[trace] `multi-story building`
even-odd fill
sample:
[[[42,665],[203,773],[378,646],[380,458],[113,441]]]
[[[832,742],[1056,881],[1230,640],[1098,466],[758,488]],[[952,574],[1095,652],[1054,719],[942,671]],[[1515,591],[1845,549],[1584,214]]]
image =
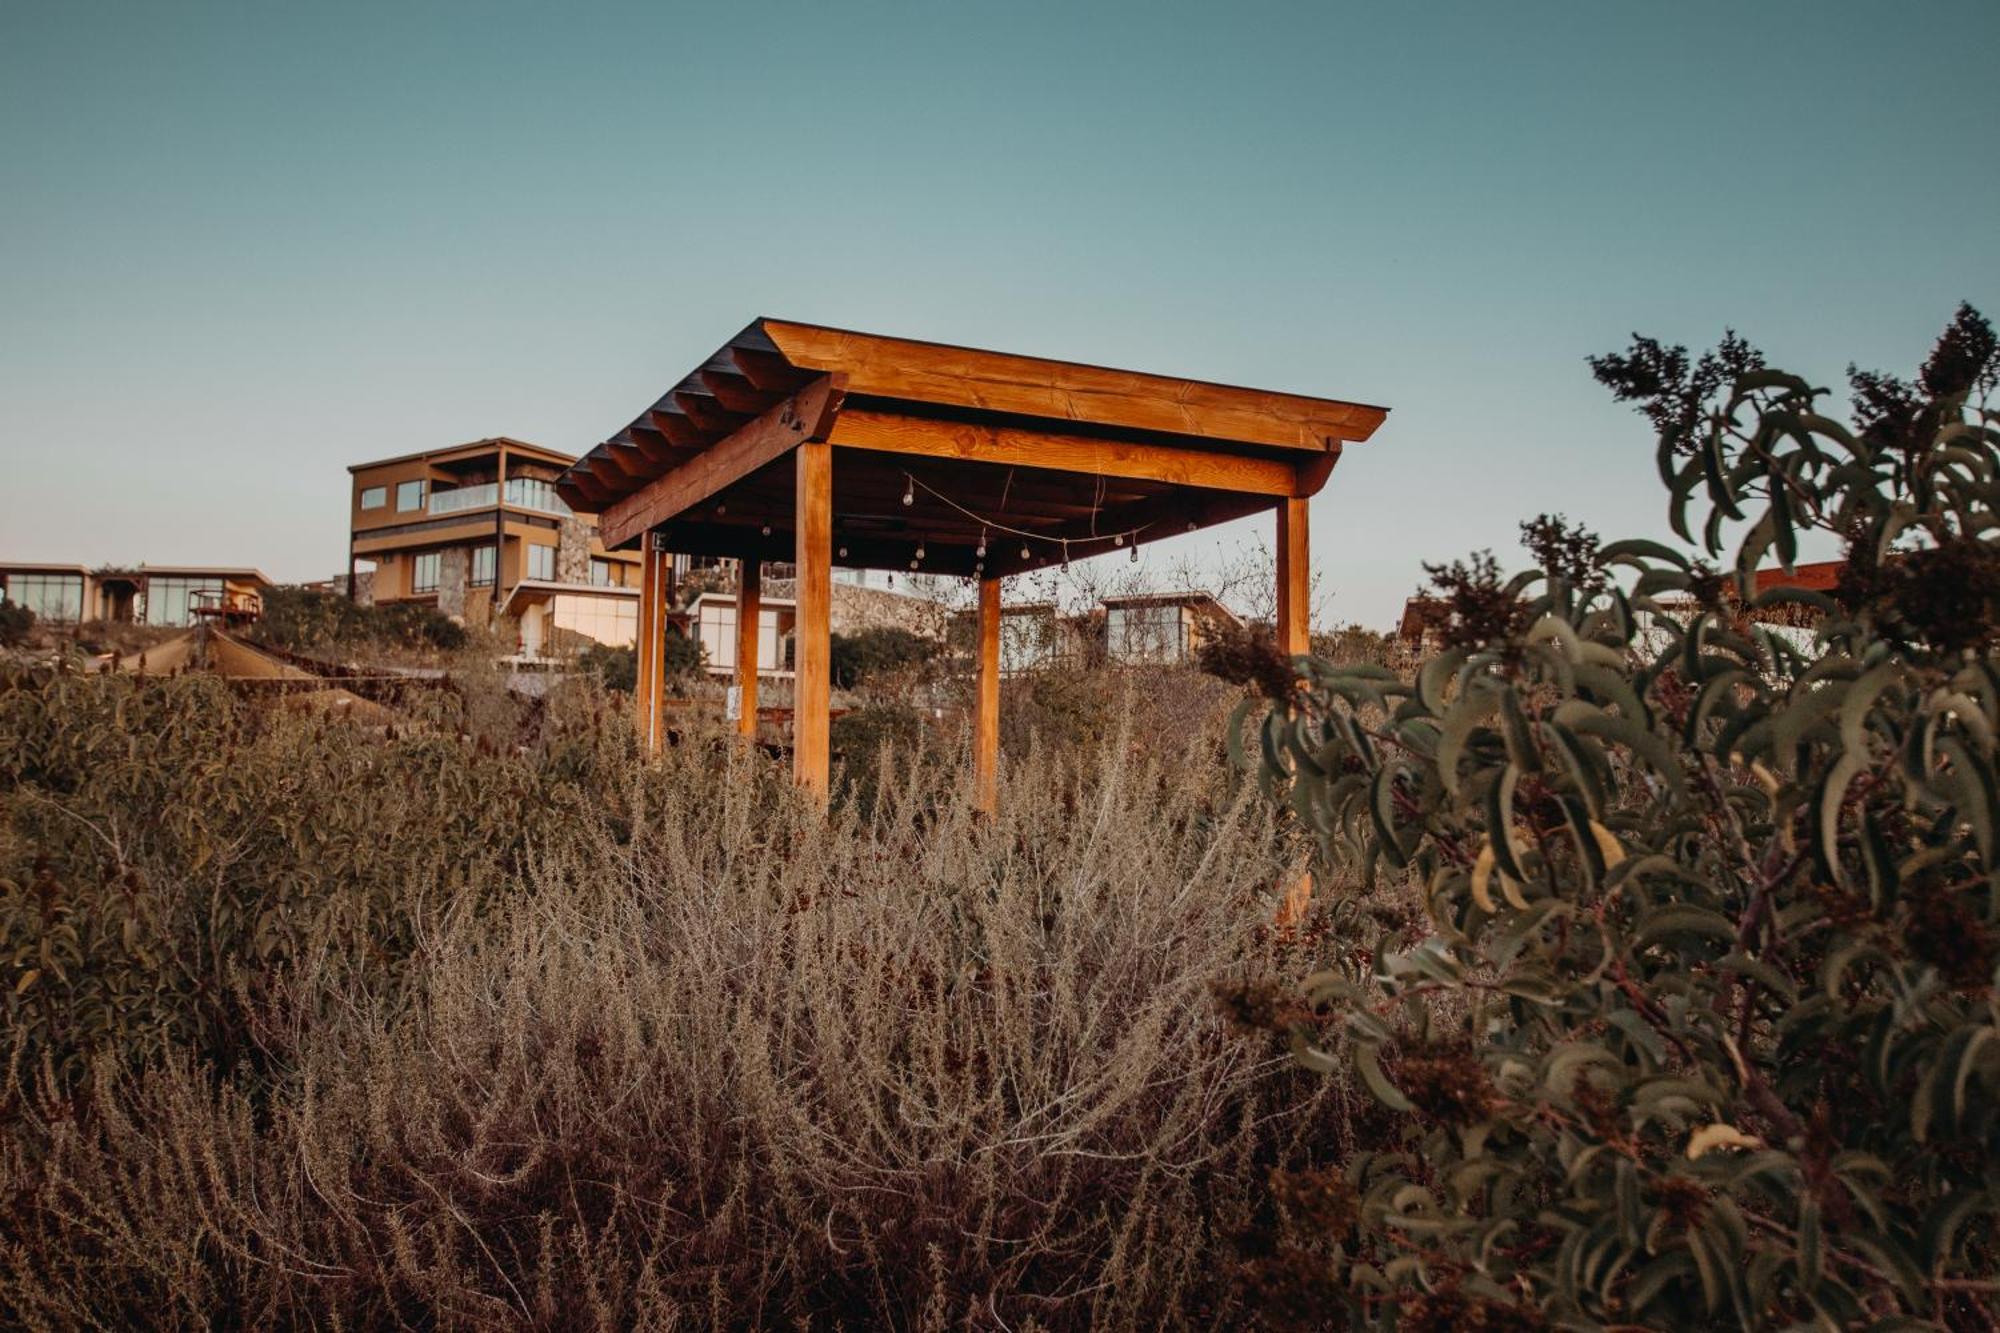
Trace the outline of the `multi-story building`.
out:
[[[41,621],[58,625],[97,621],[142,624],[159,628],[186,628],[204,617],[253,618],[260,611],[262,591],[272,586],[270,580],[257,569],[190,566],[89,567],[79,564],[23,562],[0,564],[0,599],[26,606]]]
[[[598,539],[594,517],[575,513],[555,494],[554,481],[573,460],[572,456],[504,436],[352,466],[349,589],[356,600],[377,604],[412,602],[427,604],[470,625],[495,627],[504,635],[511,630],[522,654],[551,657],[596,642],[626,647],[636,640],[640,553],[607,551]]]

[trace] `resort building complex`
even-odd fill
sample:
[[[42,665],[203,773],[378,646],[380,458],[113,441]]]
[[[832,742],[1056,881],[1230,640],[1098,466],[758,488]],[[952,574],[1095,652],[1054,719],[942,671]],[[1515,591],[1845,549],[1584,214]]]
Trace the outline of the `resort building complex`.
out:
[[[409,602],[429,605],[470,625],[512,630],[521,654],[553,657],[595,642],[630,647],[637,635],[640,553],[608,551],[598,539],[595,518],[574,512],[556,493],[554,483],[574,459],[557,451],[502,437],[351,466],[349,590],[357,601],[370,604]]]

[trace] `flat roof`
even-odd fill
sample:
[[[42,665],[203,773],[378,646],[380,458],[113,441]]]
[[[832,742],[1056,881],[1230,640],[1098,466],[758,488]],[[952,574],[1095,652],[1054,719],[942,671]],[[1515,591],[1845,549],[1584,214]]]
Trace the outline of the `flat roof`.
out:
[[[490,437],[485,439],[420,451],[348,465],[350,472],[408,462],[445,460],[457,456],[469,456],[504,446],[508,449],[532,453],[541,456],[543,460],[568,466],[576,461],[574,455],[511,437]]]
[[[781,558],[791,547],[796,520],[792,450],[807,440],[837,446],[831,476],[836,565],[958,574],[1015,573],[1219,523],[1313,494],[1325,483],[1344,444],[1369,439],[1388,410],[1368,404],[765,318],[754,320],[631,421],[568,468],[557,488],[574,509],[598,513],[603,540],[614,548],[653,530],[677,553]]]

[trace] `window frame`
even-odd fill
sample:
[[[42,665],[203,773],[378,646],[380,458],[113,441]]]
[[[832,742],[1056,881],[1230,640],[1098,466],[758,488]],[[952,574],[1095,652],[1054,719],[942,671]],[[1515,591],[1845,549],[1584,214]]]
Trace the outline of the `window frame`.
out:
[[[497,576],[497,548],[491,544],[483,544],[470,548],[468,583],[469,587],[490,587],[495,584]],[[481,570],[482,562],[485,566],[483,576]]]
[[[556,581],[556,546],[552,544],[528,542],[524,561],[527,579],[550,582]],[[542,566],[546,566],[546,573],[540,572]]]
[[[413,557],[411,577],[411,594],[437,593],[441,580],[442,553],[438,551],[417,552]],[[425,582],[425,570],[429,569],[429,583]]]
[[[389,501],[389,492],[387,484],[361,487],[358,498],[358,508],[363,511],[368,511],[386,508]]]
[[[396,488],[396,512],[403,513],[421,512],[425,509],[427,484],[422,478],[398,482]],[[411,488],[415,488],[415,503],[405,503],[405,497]]]

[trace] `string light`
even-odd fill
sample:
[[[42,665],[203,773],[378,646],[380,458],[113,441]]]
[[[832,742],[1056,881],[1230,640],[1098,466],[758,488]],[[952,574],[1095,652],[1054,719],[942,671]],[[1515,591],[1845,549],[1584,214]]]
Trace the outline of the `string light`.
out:
[[[1114,535],[1114,546],[1121,547],[1125,545],[1125,538],[1122,533]]]
[[[768,537],[772,532],[770,525],[764,525],[761,529],[761,535]]]
[[[840,558],[847,558],[848,554],[848,549],[845,545],[838,547],[838,554]]]
[[[1136,542],[1130,550],[1129,559],[1131,563],[1138,563],[1139,559],[1139,554]]]
[[[915,556],[916,560],[920,561],[926,558],[926,547],[920,542],[915,551]]]
[[[1028,547],[1024,544],[1021,550],[1021,557],[1023,561],[1027,561],[1031,559],[1031,553]]]
[[[906,488],[902,498],[902,504],[906,507],[912,506],[914,502],[914,479],[906,476]]]
[[[1193,532],[1197,530],[1197,525],[1195,521],[1189,520],[1186,526],[1186,530],[1189,532]]]
[[[716,507],[715,513],[719,517],[727,514],[727,510],[726,503],[719,503]]]

